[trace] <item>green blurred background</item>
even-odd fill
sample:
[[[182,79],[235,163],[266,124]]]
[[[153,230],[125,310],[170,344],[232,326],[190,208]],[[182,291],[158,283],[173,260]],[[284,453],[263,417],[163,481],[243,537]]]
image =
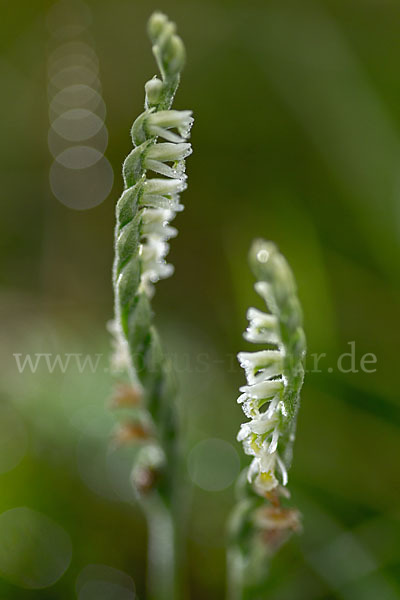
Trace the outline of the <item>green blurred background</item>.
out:
[[[290,483],[293,501],[304,514],[304,533],[292,539],[272,561],[268,600],[390,600],[400,598],[400,411],[398,390],[400,175],[400,5],[396,0],[254,1],[191,1],[88,0],[91,25],[83,35],[97,53],[109,139],[106,155],[116,174],[112,191],[101,204],[88,210],[75,210],[62,204],[51,192],[48,175],[53,160],[48,147],[49,113],[47,61],[55,45],[45,21],[53,3],[1,0],[0,49],[1,112],[0,151],[2,214],[0,226],[1,253],[0,600],[127,600],[144,596],[146,527],[128,484],[131,448],[110,449],[109,438],[116,418],[106,407],[114,383],[107,366],[111,346],[105,324],[112,316],[111,267],[115,203],[122,189],[121,163],[130,149],[129,126],[143,108],[143,85],[156,71],[145,29],[148,16],[158,7],[176,21],[189,57],[174,107],[194,109],[193,156],[188,159],[189,188],[182,197],[186,209],[175,221],[180,236],[171,243],[170,261],[177,267],[174,277],[158,285],[154,303],[157,321],[179,376],[189,479],[192,483],[188,536],[191,599],[220,599],[224,593],[225,521],[234,502],[234,479],[246,460],[235,438],[243,414],[235,401],[244,377],[234,358],[237,351],[250,348],[242,339],[246,308],[257,301],[246,259],[249,243],[257,235],[274,240],[290,261],[297,278],[310,354],[325,353],[317,370],[309,359]],[[99,355],[97,368],[47,369],[45,362],[20,373],[14,354]],[[365,353],[374,353],[377,363],[363,371],[359,363]],[[338,367],[338,356],[355,349],[355,366],[350,373],[350,356]]]

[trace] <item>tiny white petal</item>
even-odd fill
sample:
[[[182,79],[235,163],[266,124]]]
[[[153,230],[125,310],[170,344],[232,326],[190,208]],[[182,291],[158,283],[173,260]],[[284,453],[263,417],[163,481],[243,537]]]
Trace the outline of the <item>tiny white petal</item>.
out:
[[[150,179],[144,182],[144,193],[152,195],[155,194],[159,195],[168,194],[173,194],[178,193],[182,191],[187,187],[185,181],[182,179],[163,179],[153,178],[155,179]]]
[[[161,161],[151,160],[153,159],[148,159],[145,164],[148,169],[150,169],[156,173],[163,175],[167,177],[174,178],[178,177],[183,179],[187,177],[184,173],[184,168],[180,167],[181,168],[171,167],[167,165]]]
[[[245,369],[246,377],[249,384],[257,383],[262,380],[282,374],[283,366],[283,356],[281,350],[261,350],[263,351],[248,353],[250,352],[241,352],[237,355],[241,366]]]
[[[279,438],[280,434],[278,430],[279,429],[275,429],[273,433],[271,442],[268,448],[268,452],[271,454],[275,453],[277,448]]]
[[[240,442],[244,440],[251,432],[251,431],[248,425],[246,424],[242,424],[239,431],[237,435],[237,441]]]
[[[251,385],[242,386],[239,391],[246,393],[250,398],[259,399],[266,399],[274,397],[277,394],[283,389],[283,384],[281,380],[269,380]]]
[[[248,395],[245,393],[243,393],[238,397],[237,402],[238,404],[243,403],[248,399]]]
[[[254,287],[256,291],[263,299],[268,301],[270,299],[269,286],[267,282],[261,281],[259,281],[255,283]]]
[[[188,157],[192,152],[191,144],[187,143],[157,143],[151,146],[147,152],[147,157],[151,159],[166,162],[175,161],[179,161]]]
[[[253,483],[252,482],[255,476],[259,473],[260,469],[259,459],[255,458],[254,458],[249,467],[247,474],[247,478],[249,483]]]
[[[266,472],[273,471],[275,467],[276,457],[276,453],[272,454],[265,450],[260,454],[260,468],[261,472]]]
[[[285,486],[287,485],[288,481],[288,476],[286,468],[282,460],[278,454],[277,453],[276,457],[279,468],[281,472],[282,478],[282,485]]]

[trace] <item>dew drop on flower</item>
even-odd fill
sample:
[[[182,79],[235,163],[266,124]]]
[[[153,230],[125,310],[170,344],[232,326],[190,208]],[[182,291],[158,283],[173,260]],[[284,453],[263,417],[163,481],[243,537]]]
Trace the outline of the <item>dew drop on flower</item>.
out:
[[[267,250],[263,249],[264,250],[260,250],[257,254],[257,259],[259,262],[266,263],[269,257],[269,253]]]

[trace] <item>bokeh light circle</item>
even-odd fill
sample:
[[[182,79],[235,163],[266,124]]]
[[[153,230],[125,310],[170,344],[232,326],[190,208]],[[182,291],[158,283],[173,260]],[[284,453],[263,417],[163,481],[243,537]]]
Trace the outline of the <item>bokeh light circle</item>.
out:
[[[85,84],[74,84],[66,87],[57,92],[50,103],[50,118],[52,120],[66,111],[66,110],[74,108],[84,108],[91,111],[95,111],[98,116],[104,119],[106,115],[106,110],[104,102],[98,91]]]
[[[89,69],[94,73],[98,74],[99,70],[99,64],[97,59],[92,57],[85,54],[70,53],[61,56],[55,59],[49,59],[47,68],[50,79],[54,74],[66,68],[73,67],[77,65],[83,66]]]
[[[81,65],[75,65],[63,68],[51,77],[49,83],[49,95],[52,96],[56,91],[72,85],[81,84],[87,85],[96,89],[100,89],[100,82],[97,73],[88,67]]]
[[[118,584],[110,582],[98,581],[88,581],[81,589],[78,596],[78,600],[134,600],[135,596],[134,592],[133,592]]]
[[[69,169],[85,169],[95,164],[103,158],[103,154],[94,148],[87,146],[75,146],[66,149],[58,155],[56,159],[60,164]]]
[[[207,491],[221,491],[230,486],[237,477],[240,467],[240,460],[237,452],[231,444],[223,440],[215,438],[211,438],[202,441],[195,445],[188,457],[187,467],[191,480],[200,488]]]
[[[85,42],[81,40],[72,40],[59,45],[53,50],[48,59],[48,64],[50,67],[61,58],[67,55],[75,54],[76,55],[82,55],[86,56],[92,60],[93,62],[98,63],[98,59],[95,51],[92,46]]]
[[[57,523],[45,515],[26,507],[16,507],[0,514],[0,573],[3,578],[22,588],[33,589],[45,588],[51,586],[58,581],[69,567],[72,555],[72,546],[70,538],[66,531]]]
[[[51,154],[55,158],[65,150],[72,147],[70,142],[58,135],[53,128],[50,128],[48,134],[48,146]],[[108,143],[108,133],[107,128],[104,126],[89,140],[88,145],[93,148],[104,154]]]
[[[114,177],[112,168],[108,160],[103,156],[97,163],[85,169],[77,169],[73,170],[65,167],[55,160],[50,168],[50,183],[52,191],[59,201],[66,206],[75,210],[87,210],[99,205],[105,200],[111,191]]]
[[[46,22],[49,31],[54,37],[63,39],[64,38],[78,36],[90,26],[92,19],[91,12],[86,3],[80,0],[58,0],[51,8],[47,16]]]
[[[91,111],[84,108],[74,108],[66,111],[56,118],[52,124],[53,129],[62,137],[67,140],[75,142],[79,142],[87,140],[94,136],[102,128],[104,121],[97,115]]]
[[[76,593],[79,600],[132,600],[136,597],[134,581],[129,575],[122,571],[106,565],[95,564],[85,566],[78,576],[76,582]]]
[[[108,142],[108,132],[105,125],[106,107],[101,94],[101,85],[99,77],[99,60],[87,34],[84,41],[78,38],[81,31],[88,28],[92,20],[92,13],[87,4],[81,0],[58,0],[49,11],[47,21],[48,28],[54,38],[51,44],[52,48],[47,61],[50,130],[48,134],[49,149],[54,159],[49,175],[51,189],[56,198],[64,205],[75,210],[88,210],[102,203],[111,191],[114,177],[112,167],[104,155]]]

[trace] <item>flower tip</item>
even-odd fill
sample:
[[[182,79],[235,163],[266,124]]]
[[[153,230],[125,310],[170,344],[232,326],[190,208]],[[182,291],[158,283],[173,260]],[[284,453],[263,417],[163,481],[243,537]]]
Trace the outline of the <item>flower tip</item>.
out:
[[[156,11],[151,16],[148,22],[148,33],[151,40],[154,44],[162,33],[165,27],[168,23],[168,17],[164,14],[162,12]]]
[[[273,242],[267,241],[261,238],[258,238],[252,243],[249,254],[249,261],[254,273],[258,279],[264,279],[261,274],[264,274],[266,268],[268,269],[272,258],[277,252],[277,247]]]

